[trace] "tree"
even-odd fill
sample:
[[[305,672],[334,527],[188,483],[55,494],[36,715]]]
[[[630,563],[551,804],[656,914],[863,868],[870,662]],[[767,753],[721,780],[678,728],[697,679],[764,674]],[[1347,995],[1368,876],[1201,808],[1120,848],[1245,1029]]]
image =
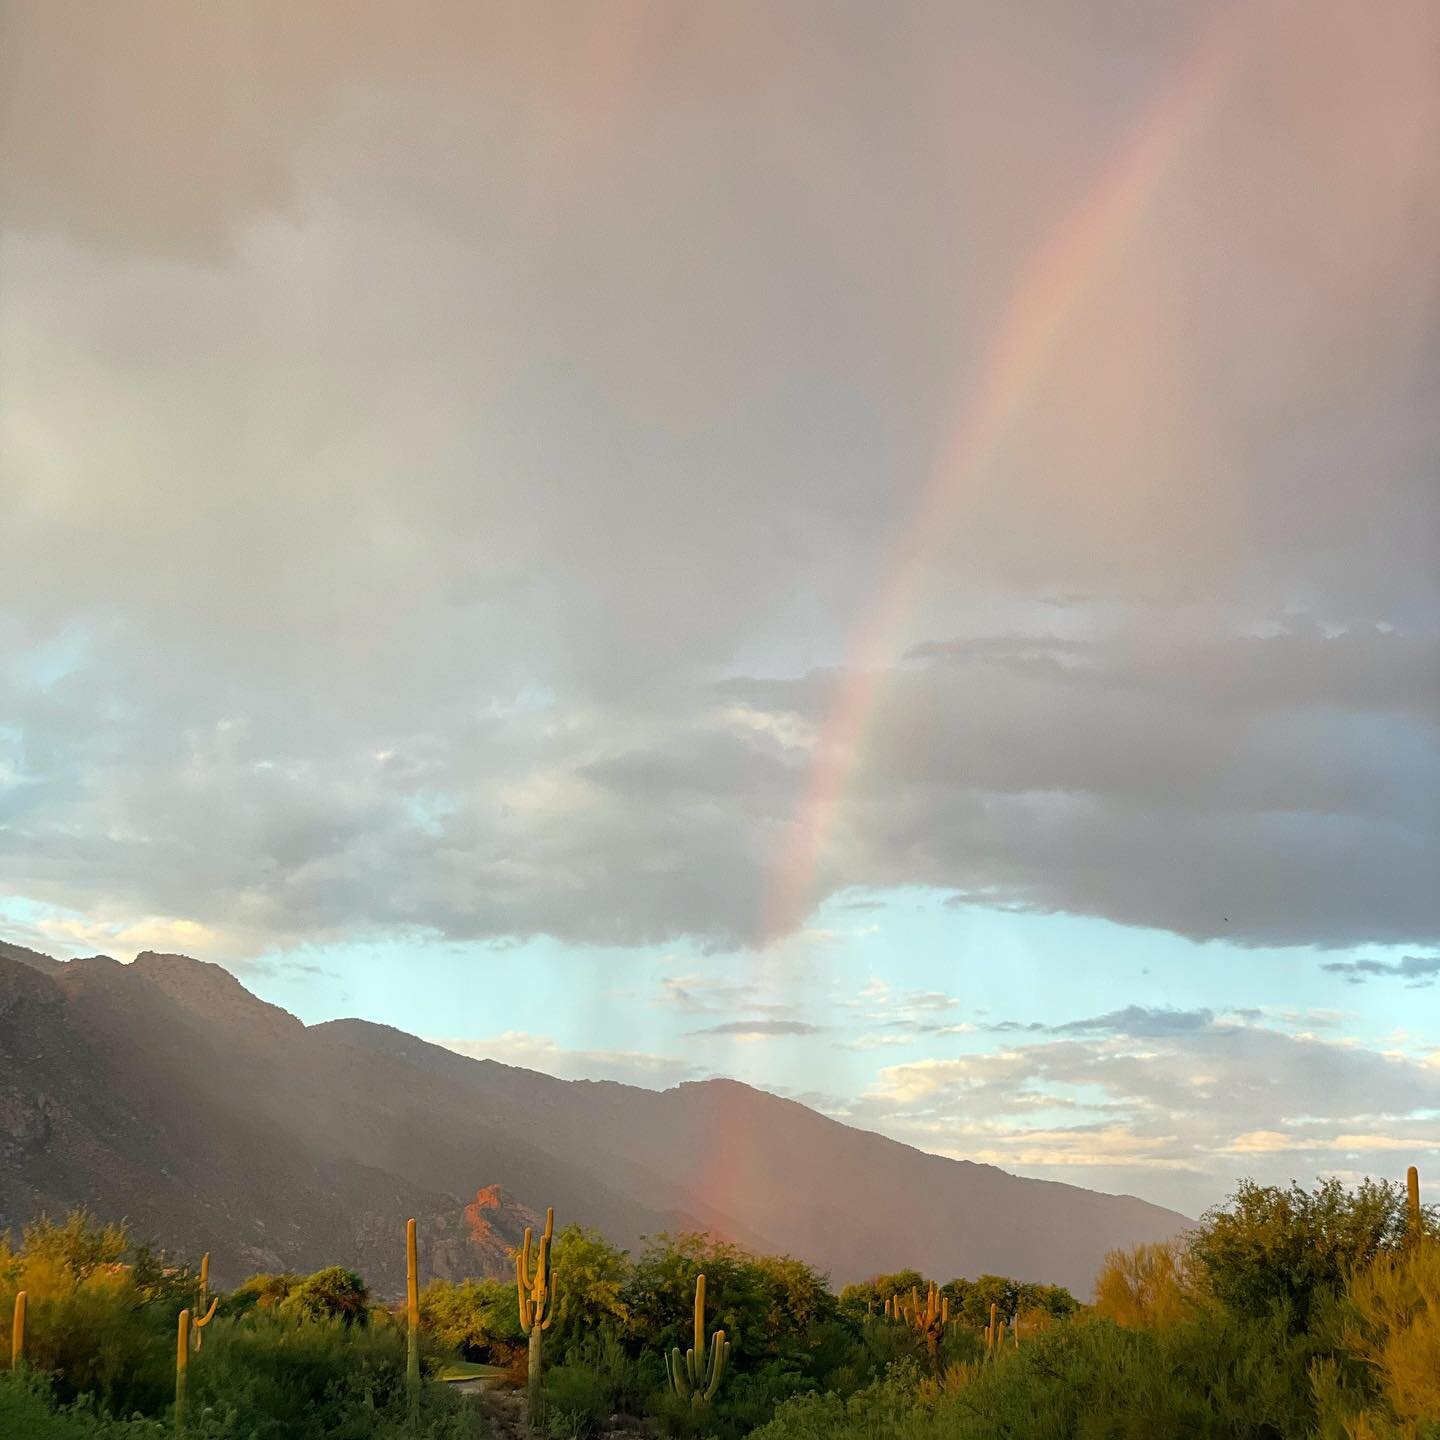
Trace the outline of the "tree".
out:
[[[1309,1192],[1293,1182],[1288,1188],[1244,1181],[1226,1203],[1207,1212],[1189,1242],[1189,1256],[1208,1289],[1223,1304],[1239,1313],[1259,1314],[1279,1304],[1288,1308],[1296,1330],[1306,1329],[1312,1306],[1320,1292],[1337,1292],[1351,1274],[1372,1263],[1378,1255],[1402,1249],[1406,1236],[1406,1196],[1400,1185],[1367,1179],[1352,1190],[1330,1177]],[[1435,1233],[1434,1209],[1425,1211],[1422,1222],[1429,1233]]]
[[[364,1324],[368,1321],[369,1293],[366,1284],[358,1274],[341,1266],[330,1266],[313,1273],[297,1283],[280,1305],[281,1312],[312,1320],[328,1318],[340,1319],[348,1323]]]
[[[855,1319],[861,1319],[868,1315],[879,1315],[883,1313],[885,1302],[895,1295],[909,1296],[912,1289],[924,1294],[929,1288],[929,1280],[916,1269],[906,1269],[899,1272],[873,1275],[869,1280],[845,1286],[840,1293],[839,1304],[841,1311]]]
[[[610,1244],[598,1231],[571,1224],[562,1229],[554,1240],[552,1262],[557,1276],[559,1307],[556,1323],[557,1339],[561,1344],[608,1323],[623,1329],[631,1315],[624,1296],[633,1268],[628,1253]]]
[[[943,1289],[951,1295],[951,1315],[958,1323],[975,1328],[983,1328],[989,1324],[991,1303],[996,1304],[998,1319],[1007,1324],[1016,1312],[1021,1287],[1018,1282],[1004,1276],[985,1274],[972,1281],[958,1280]]]
[[[513,1282],[488,1279],[464,1281],[458,1284],[436,1279],[425,1286],[419,1297],[422,1325],[433,1332],[442,1344],[472,1359],[489,1354],[493,1345],[517,1345],[524,1339],[520,1328]]]
[[[231,1317],[241,1315],[252,1309],[270,1310],[279,1306],[300,1283],[302,1277],[292,1272],[267,1273],[262,1271],[249,1277],[222,1301],[220,1314]]]
[[[829,1289],[827,1277],[805,1262],[787,1255],[773,1256],[758,1256],[753,1262],[756,1284],[767,1302],[759,1340],[765,1350],[772,1352],[809,1333],[817,1326],[834,1320],[838,1314],[838,1302]]]
[[[1172,1325],[1193,1311],[1198,1295],[1185,1244],[1179,1240],[1154,1244],[1142,1244],[1128,1251],[1112,1250],[1106,1255],[1095,1285],[1095,1310],[1100,1316],[1127,1327],[1154,1327]]]
[[[44,1216],[24,1227],[22,1245],[27,1270],[31,1267],[65,1276],[73,1285],[79,1285],[99,1270],[120,1265],[129,1248],[129,1237],[124,1224],[104,1224],[84,1208],[70,1211],[62,1225]]]

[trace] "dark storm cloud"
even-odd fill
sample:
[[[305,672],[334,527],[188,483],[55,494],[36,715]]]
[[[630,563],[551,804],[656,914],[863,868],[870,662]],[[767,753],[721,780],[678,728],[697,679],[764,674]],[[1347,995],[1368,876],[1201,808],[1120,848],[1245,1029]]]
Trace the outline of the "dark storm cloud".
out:
[[[193,921],[227,954],[382,930],[626,944],[689,935],[714,948],[755,940],[780,871],[806,844],[796,827],[856,630],[886,605],[892,554],[988,375],[1007,299],[1186,65],[1212,6],[914,4],[895,14],[806,3],[689,9],[623,3],[586,19],[567,6],[89,5],[37,0],[5,8],[0,176],[6,197],[0,327],[0,890],[101,918]],[[1436,942],[1439,436],[1432,7],[1401,1],[1380,20],[1336,1],[1297,32],[1289,6],[1259,4],[1230,35],[1218,98],[1143,195],[982,472],[963,475],[936,537],[816,873],[813,898],[918,883],[975,903],[1080,913],[1250,943]]]

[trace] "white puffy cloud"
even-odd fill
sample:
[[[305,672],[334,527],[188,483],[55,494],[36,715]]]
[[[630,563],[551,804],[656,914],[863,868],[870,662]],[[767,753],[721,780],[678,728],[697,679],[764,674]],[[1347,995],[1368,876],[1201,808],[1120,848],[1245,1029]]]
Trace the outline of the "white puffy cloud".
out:
[[[1418,1164],[1426,1176],[1440,1176],[1440,1138],[1433,1121],[1440,1108],[1440,1075],[1422,1052],[1388,1052],[1341,1037],[1321,1037],[1268,1017],[1218,1018],[1205,1012],[1155,1012],[1131,1006],[1112,1015],[1036,1029],[1045,1033],[1000,1051],[909,1061],[881,1068],[871,1089],[847,1109],[847,1117],[928,1149],[1113,1190],[1133,1188],[1192,1213],[1226,1193],[1238,1172],[1269,1182],[1309,1181],[1321,1173],[1402,1175],[1406,1164]]]

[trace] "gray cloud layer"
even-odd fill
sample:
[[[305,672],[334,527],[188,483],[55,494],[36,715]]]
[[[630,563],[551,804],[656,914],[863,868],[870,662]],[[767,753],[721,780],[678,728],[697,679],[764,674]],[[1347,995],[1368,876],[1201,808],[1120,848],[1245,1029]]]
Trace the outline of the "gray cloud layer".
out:
[[[0,435],[0,889],[110,920],[177,917],[207,928],[224,953],[384,929],[628,943],[691,934],[717,946],[756,939],[855,631],[884,598],[885,566],[989,362],[1007,297],[1187,60],[1212,6],[912,5],[896,15],[804,3],[691,11],[623,4],[588,22],[566,7],[86,6],[38,1],[5,9]],[[1252,943],[1438,942],[1440,436],[1433,8],[1417,0],[1374,14],[1276,0],[1227,33],[1216,100],[1136,204],[1137,221],[1089,276],[1075,319],[934,548],[816,878],[815,895],[918,882],[978,903],[1063,910]]]

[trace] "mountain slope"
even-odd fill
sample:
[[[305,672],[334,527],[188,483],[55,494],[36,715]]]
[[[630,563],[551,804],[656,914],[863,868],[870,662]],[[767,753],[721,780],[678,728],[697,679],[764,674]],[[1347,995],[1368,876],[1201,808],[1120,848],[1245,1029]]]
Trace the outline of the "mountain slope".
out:
[[[786,1250],[826,1269],[837,1283],[910,1264],[944,1276],[994,1271],[1086,1289],[1106,1248],[1166,1237],[1185,1227],[1184,1217],[1135,1199],[1011,1176],[991,1166],[943,1159],[831,1120],[795,1103],[731,1081],[691,1082],[661,1093],[608,1082],[572,1082],[456,1054],[380,1024],[348,1019],[310,1027],[252,995],[221,966],[147,952],[127,966],[101,956],[62,964],[18,947],[0,947],[0,1227],[82,1202],[186,1252],[209,1248],[222,1282],[255,1270],[353,1263],[386,1293],[399,1287],[403,1263],[397,1238],[406,1215],[418,1216],[430,1273],[504,1273],[506,1248],[547,1204],[631,1249],[647,1234],[701,1228],[757,1249]]]

